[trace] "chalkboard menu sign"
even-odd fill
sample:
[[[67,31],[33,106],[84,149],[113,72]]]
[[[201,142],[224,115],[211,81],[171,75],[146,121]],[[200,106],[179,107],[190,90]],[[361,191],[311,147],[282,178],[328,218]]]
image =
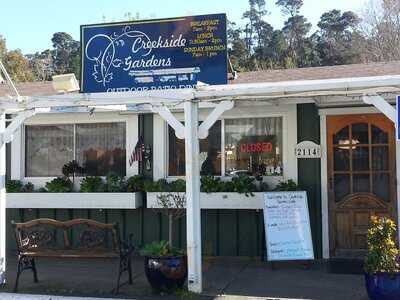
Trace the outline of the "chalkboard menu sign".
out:
[[[306,192],[302,191],[298,192],[270,192],[264,194],[264,215],[267,253],[267,260],[272,261],[299,260],[309,260],[314,259],[313,245],[312,241],[308,205]]]

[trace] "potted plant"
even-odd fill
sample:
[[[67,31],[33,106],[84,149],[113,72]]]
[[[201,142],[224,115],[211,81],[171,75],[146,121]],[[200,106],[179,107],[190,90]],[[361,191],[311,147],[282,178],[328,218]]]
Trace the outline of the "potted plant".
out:
[[[187,258],[184,251],[173,246],[173,239],[174,235],[173,224],[175,220],[183,216],[185,212],[184,208],[185,206],[186,198],[184,193],[163,193],[158,196],[159,206],[163,208],[163,212],[167,215],[169,224],[169,232],[168,241],[154,242],[146,246],[141,250],[141,254],[145,257],[144,261],[145,273],[148,280],[153,289],[158,292],[170,292],[183,286],[186,280],[187,274]]]
[[[395,222],[388,218],[384,217],[371,217],[371,226],[368,231],[367,241],[368,247],[368,252],[365,261],[365,282],[368,295],[371,300],[396,300],[400,299],[400,275],[399,254],[399,250],[396,244],[395,236],[396,230],[396,226]]]

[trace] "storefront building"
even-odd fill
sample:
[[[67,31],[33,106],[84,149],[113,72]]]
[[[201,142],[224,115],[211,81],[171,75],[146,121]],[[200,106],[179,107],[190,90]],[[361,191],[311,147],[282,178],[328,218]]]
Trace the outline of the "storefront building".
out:
[[[374,214],[390,216],[398,220],[398,191],[396,175],[396,155],[397,151],[394,123],[374,107],[364,104],[362,95],[377,93],[393,104],[400,87],[400,62],[387,63],[241,73],[222,89],[238,89],[233,109],[226,111],[210,129],[208,137],[200,142],[200,163],[202,175],[213,175],[228,180],[235,175],[243,173],[260,177],[272,190],[279,181],[292,179],[307,191],[314,249],[317,258],[359,257],[366,245],[365,235],[370,216]],[[85,165],[87,176],[105,176],[111,172],[126,177],[141,174],[155,180],[163,178],[171,180],[185,176],[185,145],[163,118],[143,106],[127,111],[90,110],[81,108],[37,115],[27,120],[8,147],[8,172],[11,179],[32,182],[37,190],[62,172],[62,166],[73,159]],[[124,237],[133,232],[135,244],[140,245],[168,237],[167,221],[161,213],[146,207],[146,195],[141,195],[143,201],[130,204],[120,195],[108,192],[106,205],[98,199],[74,200],[79,194],[41,198],[35,193],[24,193],[22,199],[8,193],[7,220],[24,221],[39,217],[66,219],[82,217],[95,219],[105,222],[120,222]],[[265,247],[262,208],[225,207],[216,205],[213,209],[202,209],[202,238],[203,256],[263,256]],[[296,158],[295,146],[302,141],[310,141],[321,146],[321,158]],[[51,83],[33,83],[19,86],[24,95],[41,97],[56,94],[51,89]],[[139,140],[143,142],[148,155],[142,162],[132,162],[130,158]],[[176,237],[177,245],[185,245],[185,221],[181,220],[176,224],[179,233]],[[211,102],[200,103],[200,123],[216,104]],[[263,85],[271,88],[262,95],[251,97],[251,89]],[[183,121],[182,105],[170,108],[178,120]],[[304,89],[296,93],[289,93],[283,87],[300,86]],[[7,248],[12,249],[15,244],[9,230]],[[0,98],[9,93],[5,85],[0,85]],[[336,79],[339,86],[335,89],[331,88]]]

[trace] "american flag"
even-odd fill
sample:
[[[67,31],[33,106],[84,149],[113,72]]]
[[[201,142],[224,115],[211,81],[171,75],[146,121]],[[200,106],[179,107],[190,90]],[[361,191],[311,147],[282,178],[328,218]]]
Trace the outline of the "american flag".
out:
[[[145,149],[145,147],[142,136],[138,140],[136,145],[129,159],[129,163],[131,167],[135,161],[139,161],[139,162],[143,160],[143,153]]]

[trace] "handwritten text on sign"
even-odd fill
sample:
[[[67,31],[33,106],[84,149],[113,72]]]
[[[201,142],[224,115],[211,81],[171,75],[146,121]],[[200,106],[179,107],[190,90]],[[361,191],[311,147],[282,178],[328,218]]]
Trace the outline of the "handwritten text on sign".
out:
[[[267,255],[269,261],[294,260],[305,260],[314,259],[313,247],[311,235],[307,198],[306,192],[272,192],[264,194],[264,216],[265,226]]]

